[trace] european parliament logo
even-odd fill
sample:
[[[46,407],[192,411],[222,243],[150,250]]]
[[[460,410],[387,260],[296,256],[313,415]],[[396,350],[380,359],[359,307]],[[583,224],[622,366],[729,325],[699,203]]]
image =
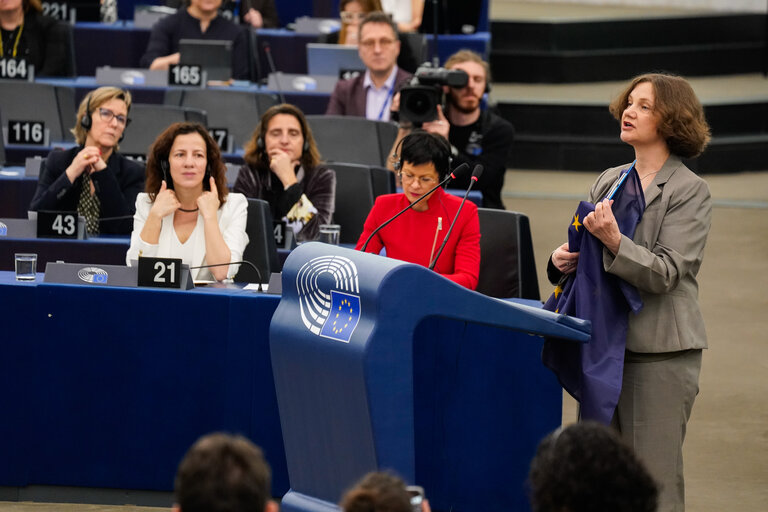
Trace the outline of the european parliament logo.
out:
[[[0,222],[0,236],[7,236],[7,225],[3,224],[5,223]]]
[[[100,268],[96,267],[84,267],[79,270],[77,274],[79,279],[87,283],[100,284],[107,284],[108,280],[108,273],[104,270]]]
[[[297,273],[297,287],[302,321],[309,331],[317,335],[348,343],[359,321],[361,313],[357,267],[350,259],[338,256],[321,256],[308,261]]]

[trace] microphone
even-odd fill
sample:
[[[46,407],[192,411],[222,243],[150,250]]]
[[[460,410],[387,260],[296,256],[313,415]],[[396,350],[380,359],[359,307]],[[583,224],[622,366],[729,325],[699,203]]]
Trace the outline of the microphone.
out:
[[[482,174],[483,170],[483,166],[481,164],[477,164],[473,170],[469,185],[466,191],[455,216],[438,251],[428,268],[432,271],[448,240],[469,193],[472,188]]]
[[[469,168],[469,163],[463,163],[455,168],[446,178],[406,207],[374,230],[366,240],[361,250],[363,252],[365,252],[368,245],[373,236],[390,223],[406,211],[421,201],[438,188],[443,186],[449,181],[455,179],[460,175],[465,173]]]
[[[256,265],[251,262],[243,260],[243,261],[224,263],[212,264],[199,266],[189,267],[189,270],[208,268],[214,267],[234,265],[240,265],[245,264],[251,267],[257,274],[258,280],[257,287],[257,291],[262,291],[262,277],[260,272]]]
[[[277,93],[281,102],[282,103],[286,103],[282,90],[283,89],[280,83],[280,78],[277,71],[272,57],[270,44],[267,41],[262,42],[262,47],[265,53],[270,69],[271,73],[275,75],[275,81],[277,88]]]

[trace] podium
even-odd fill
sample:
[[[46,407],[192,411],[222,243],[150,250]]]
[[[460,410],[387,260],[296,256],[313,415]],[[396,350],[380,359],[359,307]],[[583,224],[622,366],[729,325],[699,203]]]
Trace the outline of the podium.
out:
[[[334,511],[342,493],[369,471],[391,469],[410,483],[422,485],[434,511],[529,510],[524,482],[538,441],[561,424],[562,391],[554,376],[539,362],[543,336],[586,341],[591,327],[588,322],[489,297],[467,290],[421,266],[319,243],[307,243],[294,250],[283,265],[283,296],[270,324],[270,348],[290,484],[281,506],[282,511]]]

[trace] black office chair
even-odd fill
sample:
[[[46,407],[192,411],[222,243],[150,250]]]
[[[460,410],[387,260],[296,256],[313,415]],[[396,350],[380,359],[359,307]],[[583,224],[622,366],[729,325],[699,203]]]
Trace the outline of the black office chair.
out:
[[[496,298],[520,298],[540,300],[540,296],[531,235],[528,217],[521,213],[494,209],[478,208],[481,236],[481,259],[478,285],[476,291]]]
[[[151,145],[155,140],[157,136],[173,123],[186,121],[199,123],[206,127],[206,113],[202,110],[183,107],[151,104],[132,104],[129,116],[132,121],[125,130],[123,140],[120,144],[120,152],[129,155],[141,155],[146,156]]]
[[[340,243],[345,244],[356,244],[363,230],[364,223],[374,203],[374,195],[370,168],[368,166],[344,163],[330,163],[325,165],[335,170],[336,176],[336,186],[334,222],[341,226]]]
[[[66,61],[65,76],[70,77],[77,77],[77,72],[75,51],[74,36],[73,29],[71,23],[59,22],[61,26],[60,28],[65,34],[66,48],[65,46]]]
[[[6,158],[4,142],[4,137],[1,136],[2,134],[0,133],[0,168],[2,168],[6,161]],[[0,126],[4,126],[3,123],[3,114],[1,109],[0,111]]]
[[[263,113],[270,107],[279,103],[277,96],[270,93],[260,93],[211,89],[172,89],[165,92],[164,104],[199,109],[207,113],[208,128],[226,128],[233,137],[233,148],[242,148],[250,138]]]
[[[246,231],[249,238],[249,242],[245,249],[242,257],[243,261],[248,261],[252,263],[259,269],[260,277],[255,270],[248,265],[241,265],[235,278],[235,282],[268,283],[271,273],[280,271],[277,249],[273,233],[273,221],[269,205],[265,200],[249,198]]]
[[[20,81],[0,81],[0,107],[6,120],[42,121],[50,135],[50,142],[73,142],[74,138],[69,130],[75,123],[75,94],[73,88],[55,86],[36,82],[32,83]]]
[[[404,32],[399,34],[399,38],[401,43],[401,50],[397,60],[397,66],[411,73],[415,73],[419,66],[426,62],[428,58],[428,46],[425,35],[417,32]]]
[[[325,161],[332,162],[340,162],[379,166],[386,166],[387,157],[397,136],[397,125],[390,122],[370,120],[363,117],[310,115],[306,117],[310,125],[319,150]]]
[[[370,166],[371,175],[374,199],[382,195],[396,193],[396,187],[395,172],[387,168],[376,166]]]

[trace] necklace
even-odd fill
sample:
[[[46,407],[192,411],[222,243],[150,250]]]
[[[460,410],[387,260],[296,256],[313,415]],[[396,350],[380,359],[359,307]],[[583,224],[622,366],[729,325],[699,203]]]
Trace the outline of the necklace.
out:
[[[648,177],[656,174],[661,171],[657,171],[655,172],[649,173],[639,179],[643,180]]]
[[[188,209],[178,208],[178,210],[182,212],[189,213],[197,212],[199,209],[199,207],[192,209]]]

